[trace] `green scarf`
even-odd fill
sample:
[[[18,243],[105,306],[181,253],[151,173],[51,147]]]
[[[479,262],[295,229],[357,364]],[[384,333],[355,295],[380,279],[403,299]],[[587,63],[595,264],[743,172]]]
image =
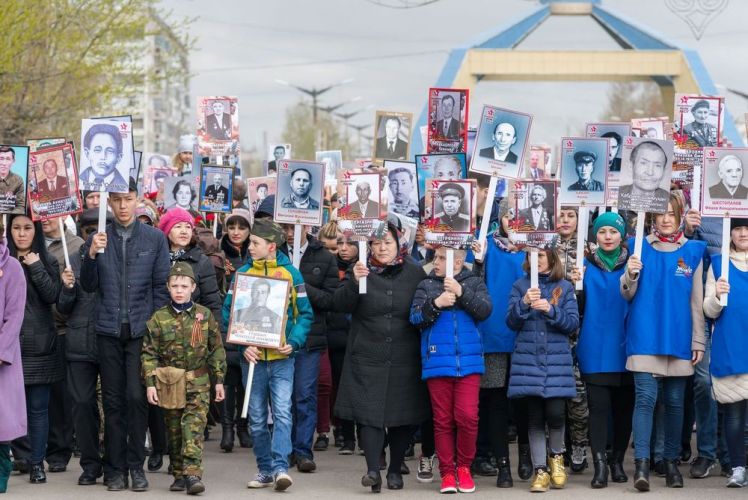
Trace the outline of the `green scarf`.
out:
[[[595,250],[600,260],[605,266],[608,271],[612,271],[616,264],[619,256],[621,252],[621,247],[619,246],[611,251],[606,251],[599,247]]]

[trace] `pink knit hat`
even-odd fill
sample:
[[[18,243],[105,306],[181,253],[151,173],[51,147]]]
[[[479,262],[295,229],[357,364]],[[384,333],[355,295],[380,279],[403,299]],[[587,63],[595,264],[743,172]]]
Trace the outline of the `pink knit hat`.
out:
[[[163,231],[165,235],[168,235],[173,227],[177,224],[183,222],[187,222],[194,228],[194,219],[188,211],[178,207],[174,207],[167,211],[161,218],[159,224],[159,229]]]

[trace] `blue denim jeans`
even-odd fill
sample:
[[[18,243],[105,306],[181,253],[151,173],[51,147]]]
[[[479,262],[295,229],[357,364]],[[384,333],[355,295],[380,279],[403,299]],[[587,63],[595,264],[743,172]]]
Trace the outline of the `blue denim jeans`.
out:
[[[650,445],[655,407],[658,395],[658,381],[661,380],[662,388],[661,395],[665,410],[664,420],[665,442],[663,454],[663,459],[674,460],[678,458],[681,447],[680,439],[683,422],[683,406],[686,377],[677,377],[655,378],[652,374],[636,372],[634,376],[635,386],[635,405],[633,419],[633,431],[636,459],[650,459]]]
[[[724,409],[724,427],[729,455],[729,459],[731,467],[745,466],[746,462],[746,449],[744,443],[744,438],[746,426],[746,405],[748,405],[748,401],[744,400],[723,405]]]
[[[295,357],[293,396],[293,452],[298,457],[313,459],[312,448],[317,419],[317,389],[321,356],[323,351],[310,351],[300,350]]]
[[[256,364],[251,389],[248,414],[251,432],[254,444],[253,450],[255,455],[259,472],[265,474],[274,474],[288,470],[288,457],[292,450],[291,434],[292,426],[291,406],[294,375],[294,358],[272,361],[260,361]],[[246,388],[249,364],[242,360],[241,364],[243,379]],[[268,425],[268,403],[271,407],[273,418],[273,431],[271,435]]]
[[[28,461],[29,465],[42,464],[44,460],[46,452],[49,429],[49,418],[48,411],[51,388],[51,384],[37,384],[33,385],[26,385],[25,388],[27,411],[28,434],[31,451]]]

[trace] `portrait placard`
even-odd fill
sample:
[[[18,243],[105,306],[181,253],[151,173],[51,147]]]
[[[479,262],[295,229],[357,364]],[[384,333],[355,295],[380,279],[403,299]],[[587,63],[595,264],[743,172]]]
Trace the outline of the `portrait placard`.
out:
[[[66,138],[51,138],[29,139],[26,142],[30,149],[29,152],[32,153],[38,150],[60,145],[66,143]]]
[[[428,184],[432,179],[437,180],[452,180],[465,179],[467,176],[467,167],[464,153],[457,153],[453,154],[440,154],[418,155],[415,156],[416,169],[418,182],[418,190],[421,197],[419,201],[419,206],[421,213],[421,221],[423,222],[431,218],[431,212],[432,206],[430,194],[427,189]]]
[[[429,121],[427,133],[427,153],[466,153],[468,122],[469,96],[469,89],[431,88],[429,92],[428,108],[429,112]]]
[[[181,176],[172,176],[164,178],[163,184],[164,202],[164,209],[167,211],[172,208],[178,207],[188,211],[198,211],[198,201],[199,177],[192,175],[185,175]]]
[[[369,239],[378,237],[383,233],[387,214],[385,202],[386,192],[380,188],[383,180],[381,174],[374,172],[365,172],[359,173],[348,170],[343,172],[339,184],[338,192],[345,193],[338,200],[340,204],[338,211],[338,224],[341,231],[345,234]]]
[[[267,161],[265,164],[265,175],[275,174],[277,171],[278,162],[285,159],[287,160],[292,158],[292,148],[291,144],[285,143],[277,143],[268,145],[268,152]]]
[[[607,167],[608,172],[620,172],[623,139],[632,135],[631,132],[632,127],[630,123],[622,122],[597,122],[586,124],[586,137],[591,138],[605,138],[609,139],[608,160]]]
[[[556,216],[558,211],[557,194],[557,182],[549,180],[534,181],[511,181],[509,188],[510,219],[509,224],[509,239],[517,247],[553,248],[558,244],[559,236],[556,230]]]
[[[620,182],[618,193],[618,209],[623,210],[630,210],[636,212],[665,213],[668,205],[673,157],[673,141],[643,138],[627,137],[624,141]]]
[[[212,158],[219,156],[233,156],[237,158],[240,156],[238,97],[234,96],[206,96],[197,98],[197,133],[200,155]]]
[[[532,121],[532,115],[486,105],[482,111],[476,138],[475,148],[471,158],[470,171],[507,178],[518,178],[522,176],[522,169]]]
[[[424,235],[427,243],[447,246],[453,248],[469,247],[474,239],[476,215],[476,199],[475,194],[477,185],[475,179],[449,180],[445,181],[433,179],[427,184],[427,190],[432,203],[431,212],[435,215],[424,223],[425,228]]]
[[[26,188],[28,175],[29,155],[29,147],[17,145],[0,145],[0,213],[9,214],[24,214],[26,210]]]
[[[28,188],[31,218],[35,221],[45,220],[50,218],[79,213],[83,209],[77,182],[77,168],[75,155],[72,143],[65,144],[39,149],[35,152],[30,153]]]
[[[156,153],[145,153],[146,162],[146,166],[144,170],[143,181],[143,193],[163,192],[163,183],[165,178],[172,176],[176,176],[179,172],[175,168],[170,165],[169,157]]]
[[[343,165],[342,156],[342,151],[338,150],[333,150],[329,151],[319,151],[315,152],[315,161],[324,165],[324,184],[327,186],[336,186],[338,181],[337,177],[338,177],[337,173],[341,170]]]
[[[138,187],[140,191],[138,196],[142,196],[142,177],[141,168],[142,152],[140,151],[134,150],[134,160],[133,164],[131,168],[129,177],[135,180]]]
[[[404,161],[410,158],[411,129],[413,121],[410,113],[382,111],[376,111],[375,116],[375,133],[373,149],[373,159],[381,163],[383,160],[399,160]]]
[[[255,213],[264,199],[271,195],[276,195],[276,186],[277,176],[266,176],[264,177],[250,178],[246,180],[247,188],[248,204],[251,214]]]
[[[667,117],[657,117],[655,118],[635,118],[631,120],[632,136],[652,139],[667,140],[668,138],[668,132]]]
[[[204,165],[201,170],[200,180],[199,201],[199,211],[204,212],[230,213],[232,209],[233,175],[233,169],[230,167],[221,167],[213,165]]]
[[[322,208],[322,202],[324,191],[324,163],[295,160],[282,160],[277,175],[275,206],[275,221],[279,223],[294,224],[301,224],[309,226],[321,226],[323,221]]]
[[[83,119],[81,140],[82,150],[79,178],[79,189],[86,191],[101,191],[125,193],[129,191],[129,174],[135,164],[134,159],[133,136],[130,122],[104,119]]]
[[[674,139],[677,147],[686,149],[693,148],[718,147],[721,143],[722,129],[724,122],[724,98],[720,97],[682,94],[675,94]]]
[[[703,165],[704,151],[702,148],[687,149],[675,147],[674,152],[671,182],[683,190],[689,191],[692,189],[694,180],[694,170],[697,165],[700,169]]]
[[[546,179],[550,179],[552,172],[552,150],[550,146],[546,145],[530,145],[528,154],[526,156],[526,167],[522,177],[526,179],[534,179],[539,180]]]
[[[726,217],[748,217],[748,181],[744,178],[748,168],[748,148],[716,148],[708,147],[704,149],[703,170],[703,179],[701,212],[703,216]]]
[[[288,280],[266,276],[260,276],[243,273],[235,273],[234,284],[232,291],[231,309],[227,337],[227,342],[233,344],[252,346],[263,348],[280,348],[286,343],[285,331],[290,284]]]
[[[558,202],[560,206],[601,206],[605,204],[605,187],[608,170],[610,138],[562,138],[561,147],[561,159],[558,177],[560,181],[558,196]]]
[[[419,192],[419,186],[415,163],[389,160],[385,160],[384,165],[389,193],[389,212],[418,221],[420,218],[419,201],[420,197]]]

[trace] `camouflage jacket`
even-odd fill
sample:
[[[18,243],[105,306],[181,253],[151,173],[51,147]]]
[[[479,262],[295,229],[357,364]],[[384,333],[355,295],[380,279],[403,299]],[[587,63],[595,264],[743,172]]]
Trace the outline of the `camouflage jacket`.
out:
[[[179,313],[169,304],[157,310],[146,324],[147,328],[141,352],[142,374],[147,387],[155,387],[155,377],[154,372],[156,368],[170,366],[191,371],[208,368],[205,372],[192,380],[188,379],[188,390],[209,390],[211,379],[217,384],[222,384],[226,369],[225,352],[222,342],[219,327],[209,308],[196,304],[186,311]],[[191,344],[193,324],[201,316],[201,338],[193,348]]]

